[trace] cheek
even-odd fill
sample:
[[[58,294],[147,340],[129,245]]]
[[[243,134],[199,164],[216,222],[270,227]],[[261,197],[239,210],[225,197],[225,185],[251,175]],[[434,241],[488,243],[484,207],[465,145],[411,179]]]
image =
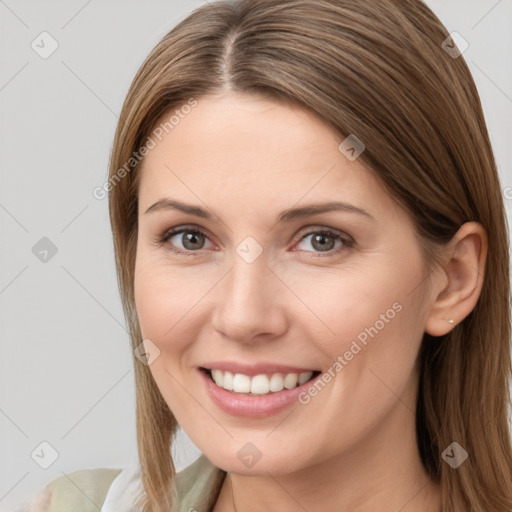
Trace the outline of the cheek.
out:
[[[403,397],[403,402],[414,408],[413,389],[410,385],[414,376],[414,367],[422,337],[422,310],[419,289],[411,293],[412,289],[411,284],[419,279],[419,273],[412,266],[408,268],[404,267],[400,278],[388,279],[376,275],[362,287],[361,282],[353,288],[351,298],[345,295],[341,300],[340,311],[344,318],[339,317],[337,324],[338,341],[332,361],[341,356],[343,378],[339,382],[339,387],[336,392],[340,403],[351,404],[348,408],[355,417],[360,413],[358,404],[362,401],[375,406],[375,419],[394,403],[397,395]]]
[[[195,324],[199,325],[197,318],[206,295],[215,282],[215,276],[202,275],[198,267],[172,266],[166,264],[162,257],[154,257],[143,253],[138,256],[135,268],[135,275],[134,286],[136,311],[141,331],[143,337],[151,339],[163,352],[178,352],[186,347],[190,342],[190,336],[185,336],[184,331],[190,332],[190,326]]]
[[[174,306],[177,301],[175,291],[179,286],[174,279],[169,280],[169,276],[165,277],[165,268],[159,257],[139,244],[137,252],[134,275],[134,292],[137,314],[143,335],[149,337],[150,333],[159,338],[164,333],[159,331],[164,329],[163,323],[166,317],[171,320],[170,315],[175,310]]]
[[[150,339],[159,345],[161,340],[172,327],[175,316],[179,313],[179,293],[175,293],[179,287],[179,283],[164,277],[162,273],[162,266],[154,261],[143,252],[139,251],[135,267],[134,290],[137,315],[143,337]]]
[[[150,365],[149,369],[162,396],[175,415],[181,416],[186,409],[189,396],[183,392],[182,387],[174,376],[179,370],[180,362],[190,342],[187,336],[183,336],[183,330],[189,317],[191,307],[189,304],[193,298],[189,300],[183,294],[178,292],[180,283],[176,278],[171,278],[163,272],[162,265],[146,260],[141,256],[137,261],[134,279],[135,305],[142,338],[150,340],[159,349],[159,354]]]
[[[405,284],[409,277],[404,274],[400,280],[386,278],[386,274],[391,275],[393,268],[384,271],[385,264],[374,268],[365,267],[364,272],[353,269],[349,271],[335,272],[322,269],[323,272],[305,273],[293,282],[292,292],[304,303],[301,308],[303,313],[294,317],[293,322],[302,324],[301,329],[311,334],[311,339],[316,341],[332,359],[350,349],[353,341],[357,340],[363,349],[369,340],[379,338],[385,333],[391,333],[402,321],[403,312],[406,307],[407,292]]]
[[[379,345],[379,351],[385,352],[387,357],[396,357],[396,353],[412,345],[411,334],[418,323],[419,305],[411,302],[415,300],[411,284],[419,280],[420,270],[410,260],[407,266],[382,257],[377,264],[364,264],[364,270],[353,265],[338,269],[303,267],[299,273],[294,266],[277,268],[276,303],[280,305],[281,313],[288,316],[290,328],[299,335],[315,344],[326,357],[325,362],[333,361],[348,352],[361,354],[371,346],[377,346],[377,340],[389,340]],[[209,322],[205,315],[213,311],[205,304],[205,300],[211,304],[217,302],[215,286],[221,274],[207,266],[185,264],[178,266],[166,265],[161,258],[140,250],[135,269],[135,298],[137,313],[143,337],[151,339],[163,350],[179,352],[188,342],[185,333]]]
[[[157,286],[158,282],[156,275],[139,257],[135,269],[134,290],[136,310],[142,334],[144,338],[160,338],[158,326],[162,323],[162,311],[166,308],[166,304],[163,303],[165,296]]]

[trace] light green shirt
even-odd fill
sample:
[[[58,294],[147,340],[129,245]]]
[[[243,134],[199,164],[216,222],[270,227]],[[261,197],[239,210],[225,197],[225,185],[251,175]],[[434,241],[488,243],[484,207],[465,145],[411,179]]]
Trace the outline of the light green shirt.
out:
[[[121,473],[122,469],[97,468],[93,469],[79,470],[51,481],[45,488],[51,493],[50,505],[47,512],[100,512],[111,485],[115,478]],[[177,474],[173,486],[174,504],[170,512],[211,512],[216,501],[226,474],[226,472],[215,466],[202,454],[198,459]],[[132,508],[130,512],[139,512]]]

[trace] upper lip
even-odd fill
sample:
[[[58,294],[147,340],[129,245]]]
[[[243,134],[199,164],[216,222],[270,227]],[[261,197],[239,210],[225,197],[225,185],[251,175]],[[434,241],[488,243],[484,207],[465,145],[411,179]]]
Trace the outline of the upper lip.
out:
[[[262,374],[284,373],[283,374],[295,373],[299,374],[304,372],[313,371],[317,371],[311,368],[295,367],[294,366],[263,362],[255,364],[250,364],[231,361],[216,361],[203,364],[202,367],[209,370],[214,369],[218,369],[224,371],[228,371],[234,374],[240,373],[251,377]]]

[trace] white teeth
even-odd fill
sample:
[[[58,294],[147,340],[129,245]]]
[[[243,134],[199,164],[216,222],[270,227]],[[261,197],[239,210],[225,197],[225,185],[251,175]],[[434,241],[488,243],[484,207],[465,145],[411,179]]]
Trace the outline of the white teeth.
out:
[[[224,376],[222,371],[217,369],[213,369],[215,370],[212,370],[212,375],[213,379],[216,383],[218,386],[223,387]]]
[[[235,374],[233,380],[233,391],[241,393],[247,393],[251,391],[251,379],[249,376],[241,374]]]
[[[286,374],[276,373],[271,375],[261,374],[252,377],[242,374],[234,374],[217,369],[212,369],[211,374],[214,381],[219,387],[238,393],[250,393],[260,395],[267,394],[270,392],[278,392],[284,389],[291,389],[310,380],[313,375],[313,371],[304,372],[299,374],[295,373]]]
[[[269,383],[269,387],[270,391],[275,392],[281,391],[284,387],[284,382],[283,375],[279,373],[275,373],[277,374],[273,374],[271,378]]]
[[[291,389],[297,386],[298,378],[298,374],[294,373],[290,373],[292,374],[287,374],[284,379],[284,387],[288,389]]]
[[[265,374],[254,376],[251,380],[251,387],[250,391],[254,394],[265,394],[269,392],[269,379]]]
[[[223,381],[221,384],[217,383],[220,387],[222,387],[227,390],[233,390],[233,374],[227,371],[225,372],[220,371],[222,370],[218,370],[221,374],[224,373]]]
[[[304,372],[300,374],[298,380],[298,384],[301,385],[306,382],[313,376],[313,372],[309,371],[310,372]]]

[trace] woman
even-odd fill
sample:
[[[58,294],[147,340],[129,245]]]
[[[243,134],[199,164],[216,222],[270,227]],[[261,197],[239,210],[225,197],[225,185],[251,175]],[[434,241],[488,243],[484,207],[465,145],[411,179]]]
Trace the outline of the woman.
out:
[[[467,66],[438,18],[420,0],[244,0],[206,4],[176,26],[151,52],[134,79],[122,109],[111,156],[108,191],[119,284],[132,341],[137,385],[137,428],[142,484],[134,510],[152,511],[366,510],[395,511],[510,511],[512,507],[512,453],[507,415],[510,404],[510,288],[507,226],[500,185],[478,94]],[[177,476],[169,447],[179,424],[204,455]],[[138,481],[124,476],[113,483],[102,510],[121,510],[117,497]],[[102,500],[117,472],[86,475],[97,504]]]

